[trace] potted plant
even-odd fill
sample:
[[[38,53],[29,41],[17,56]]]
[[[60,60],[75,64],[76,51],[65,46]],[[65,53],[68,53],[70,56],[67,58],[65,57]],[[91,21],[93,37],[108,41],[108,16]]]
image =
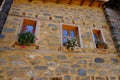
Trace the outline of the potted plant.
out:
[[[78,48],[79,48],[78,43],[76,39],[77,38],[66,37],[66,41],[67,40],[64,44],[64,47],[65,45],[67,49],[74,50]]]
[[[99,49],[107,49],[108,47],[108,46],[105,42],[99,41],[97,41],[96,44]]]
[[[34,43],[35,35],[33,33],[29,32],[24,32],[26,33],[22,33],[18,34],[18,41],[19,45],[29,45]]]

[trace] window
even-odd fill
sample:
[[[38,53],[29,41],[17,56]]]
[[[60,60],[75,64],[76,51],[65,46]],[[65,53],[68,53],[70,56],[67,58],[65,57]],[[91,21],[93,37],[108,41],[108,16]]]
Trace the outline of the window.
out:
[[[22,28],[20,32],[21,33],[30,32],[35,34],[36,25],[36,21],[34,20],[24,19],[23,21]]]
[[[62,80],[62,77],[52,77],[54,78],[50,78],[50,80]]]
[[[73,25],[68,25],[62,24],[62,35],[61,33],[62,37],[62,44],[63,46],[66,41],[67,41],[66,38],[67,37],[69,36],[71,38],[76,38],[77,41],[79,45],[80,48],[81,46],[80,40],[81,41],[80,39],[79,28],[78,26],[73,26],[75,25],[71,26]]]
[[[105,43],[105,41],[102,33],[101,30],[95,29],[92,30],[93,34],[93,38],[95,46],[95,48],[99,48],[99,44],[104,45]]]
[[[39,31],[39,27],[37,26],[41,25],[39,23],[40,21],[36,19],[26,18],[23,17],[21,22],[20,27],[18,34],[25,33],[26,35],[26,32],[30,32],[33,34],[34,34],[35,40],[34,44],[35,43],[37,45],[39,41],[38,39],[39,37],[38,33]],[[31,33],[29,33],[29,34],[30,34]],[[18,42],[18,39],[17,40]]]

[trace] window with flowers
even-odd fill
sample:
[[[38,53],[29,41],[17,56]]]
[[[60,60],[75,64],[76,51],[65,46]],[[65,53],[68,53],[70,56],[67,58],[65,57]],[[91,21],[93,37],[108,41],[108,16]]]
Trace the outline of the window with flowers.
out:
[[[96,48],[101,49],[107,49],[108,47],[106,43],[105,44],[105,40],[101,31],[102,30],[94,29],[92,30],[93,34],[93,38],[95,45]]]
[[[80,38],[79,30],[78,26],[64,25],[62,25],[62,45],[68,48],[68,49],[73,50],[77,48],[81,47]]]
[[[18,41],[20,45],[28,45],[32,43],[32,44],[36,42],[35,39],[36,41],[35,31],[36,33],[35,29],[36,31],[36,22],[37,24],[36,20],[27,19],[23,19],[22,26],[19,34],[18,35]]]

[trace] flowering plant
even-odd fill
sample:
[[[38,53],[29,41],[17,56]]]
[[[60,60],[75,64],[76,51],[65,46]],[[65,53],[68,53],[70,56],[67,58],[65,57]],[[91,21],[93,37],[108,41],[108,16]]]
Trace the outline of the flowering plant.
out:
[[[29,32],[24,32],[26,33],[22,33],[18,34],[18,41],[20,45],[28,45],[32,43],[34,43],[35,37],[35,35],[33,33]]]
[[[98,47],[99,48],[107,49],[108,47],[108,46],[105,42],[99,41],[97,41],[96,44]]]
[[[67,49],[74,50],[78,48],[79,48],[78,43],[76,39],[77,38],[66,37],[66,41],[67,40],[64,44],[65,47],[66,45]]]

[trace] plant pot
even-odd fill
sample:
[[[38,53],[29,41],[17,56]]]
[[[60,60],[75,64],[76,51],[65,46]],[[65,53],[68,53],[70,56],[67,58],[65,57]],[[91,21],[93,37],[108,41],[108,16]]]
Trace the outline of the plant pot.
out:
[[[99,49],[104,49],[104,45],[100,44],[97,45]]]

